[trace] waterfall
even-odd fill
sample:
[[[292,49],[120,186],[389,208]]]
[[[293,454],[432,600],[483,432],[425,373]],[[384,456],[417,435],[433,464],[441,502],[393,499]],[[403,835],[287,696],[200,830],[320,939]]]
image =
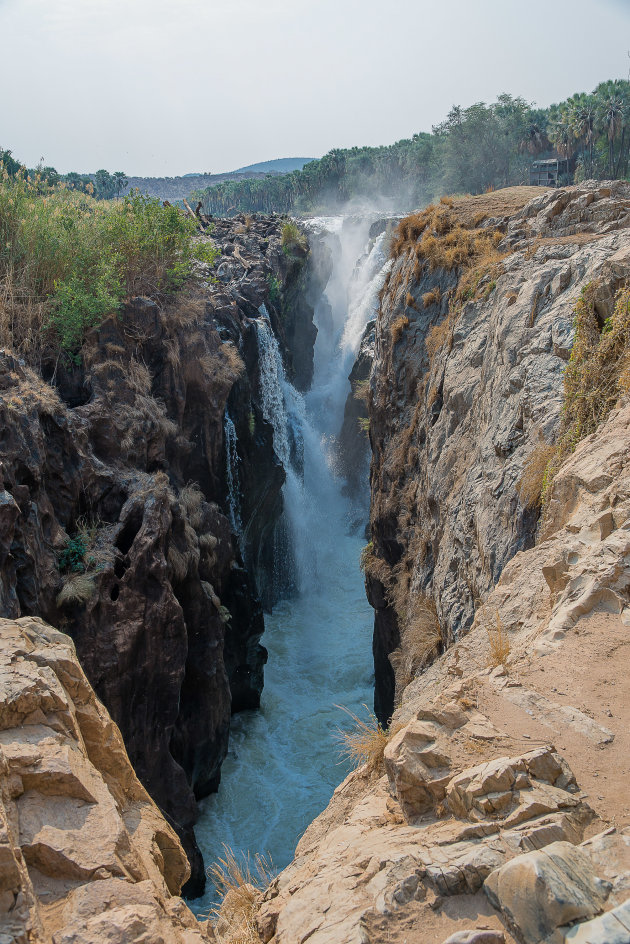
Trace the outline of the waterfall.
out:
[[[287,380],[277,339],[273,333],[264,304],[256,323],[259,353],[260,399],[263,415],[272,426],[274,449],[284,468],[285,480],[282,491],[284,508],[282,517],[276,528],[276,583],[279,588],[292,588],[302,593],[310,582],[318,577],[316,547],[312,539],[313,506],[304,481],[305,450],[314,438],[307,419],[304,399]]]
[[[224,429],[226,460],[226,477],[228,489],[228,510],[233,532],[235,532],[242,555],[244,551],[243,530],[241,512],[241,490],[239,468],[240,459],[237,447],[237,436],[235,426],[227,410],[226,409],[224,421]]]
[[[220,791],[200,802],[200,818],[195,832],[208,864],[222,854],[222,843],[228,843],[236,852],[269,853],[277,869],[288,865],[302,831],[327,804],[333,791],[349,770],[339,758],[334,731],[347,725],[347,717],[336,706],[342,704],[365,718],[363,706],[373,700],[371,644],[373,614],[367,602],[358,560],[364,539],[353,509],[334,470],[335,438],[340,429],[348,387],[347,376],[365,326],[373,315],[379,288],[387,273],[383,239],[369,240],[369,220],[346,226],[341,219],[323,221],[324,237],[336,247],[333,272],[324,297],[314,311],[318,329],[313,387],[304,397],[286,379],[279,346],[263,305],[255,322],[259,355],[259,400],[263,415],[272,428],[274,449],[284,468],[283,513],[278,529],[274,559],[283,576],[292,574],[292,593],[279,601],[266,619],[264,642],[269,652],[260,712],[243,712],[232,718],[229,753],[223,765]],[[202,912],[212,904],[214,891],[210,885],[204,899],[194,904]]]

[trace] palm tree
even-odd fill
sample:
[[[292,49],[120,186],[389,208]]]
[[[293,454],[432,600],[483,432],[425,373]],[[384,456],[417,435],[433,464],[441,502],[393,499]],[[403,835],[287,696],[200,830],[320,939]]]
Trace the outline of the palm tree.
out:
[[[616,176],[621,158],[625,136],[625,122],[627,107],[623,89],[621,80],[613,80],[601,84],[595,91],[598,101],[598,114],[601,130],[606,134],[608,145],[608,171],[611,178]],[[615,143],[620,132],[622,132],[622,137],[619,156],[619,161],[615,162]]]
[[[549,125],[548,126],[549,138],[560,156],[567,159],[571,157],[575,150],[575,137],[573,133],[571,121],[568,111],[563,107],[552,105],[550,109]]]
[[[120,195],[121,190],[127,187],[128,179],[125,173],[121,171],[113,173],[113,176],[115,183],[117,195]]]
[[[570,108],[570,118],[575,137],[583,142],[588,154],[588,164],[586,170],[586,176],[590,178],[593,176],[593,153],[597,115],[597,106],[595,97],[583,94],[573,96]]]

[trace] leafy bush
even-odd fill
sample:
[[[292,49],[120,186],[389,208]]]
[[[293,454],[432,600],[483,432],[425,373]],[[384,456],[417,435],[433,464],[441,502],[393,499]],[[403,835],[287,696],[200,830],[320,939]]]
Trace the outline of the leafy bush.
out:
[[[69,538],[64,549],[60,555],[59,560],[59,567],[61,571],[70,571],[76,573],[84,573],[86,569],[84,558],[88,548],[85,540],[80,534],[73,538]]]
[[[173,207],[163,206],[158,199],[136,194],[114,203],[97,202],[91,196],[63,186],[50,187],[37,176],[30,180],[21,172],[11,177],[5,170],[0,181],[0,344],[11,347],[34,363],[46,348],[76,356],[88,329],[100,323],[105,315],[116,311],[125,297],[141,294],[159,297],[179,289],[198,261],[213,265],[218,251],[210,241],[194,239],[198,224]]]
[[[299,228],[295,222],[289,220],[283,226],[282,230],[281,243],[283,251],[286,255],[298,253],[305,253],[308,249],[308,241],[306,236]]]
[[[274,307],[279,308],[281,304],[281,283],[276,277],[269,273],[266,278],[269,289],[269,301]]]

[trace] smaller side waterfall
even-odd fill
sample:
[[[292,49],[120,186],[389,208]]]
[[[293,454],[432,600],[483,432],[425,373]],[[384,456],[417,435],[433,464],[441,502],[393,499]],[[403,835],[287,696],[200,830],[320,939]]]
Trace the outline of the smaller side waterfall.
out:
[[[234,423],[226,409],[224,423],[224,429],[226,460],[226,477],[228,489],[228,512],[233,531],[236,535],[242,555],[244,551],[244,546],[241,510],[241,489],[239,467],[240,459],[237,447],[237,435]]]
[[[309,581],[313,580],[317,568],[309,522],[312,514],[311,503],[303,480],[305,443],[309,430],[303,398],[287,380],[278,343],[270,324],[264,304],[260,309],[261,317],[256,320],[259,350],[260,394],[263,415],[273,428],[274,449],[284,468],[286,477],[283,492],[284,512],[276,530],[276,581],[279,589],[294,589],[301,593]]]

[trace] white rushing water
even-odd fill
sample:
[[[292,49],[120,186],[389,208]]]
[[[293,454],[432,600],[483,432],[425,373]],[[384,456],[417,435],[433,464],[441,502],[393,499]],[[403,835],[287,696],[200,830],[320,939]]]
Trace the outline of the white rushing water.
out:
[[[230,522],[233,530],[237,537],[241,554],[244,549],[241,509],[241,489],[239,468],[240,460],[237,447],[237,435],[234,423],[226,409],[224,423],[224,432],[226,448],[226,478],[228,489],[228,509]]]
[[[263,641],[269,652],[260,712],[243,712],[232,719],[229,754],[223,765],[220,792],[201,802],[196,834],[207,864],[221,855],[223,843],[237,852],[269,854],[278,870],[288,865],[303,830],[326,806],[334,789],[349,770],[339,758],[336,728],[348,726],[349,719],[338,706],[342,705],[365,717],[364,704],[372,705],[373,689],[371,642],[373,613],[366,600],[358,559],[365,537],[352,525],[353,511],[333,470],[334,435],[339,431],[349,386],[347,378],[366,324],[374,314],[386,264],[380,237],[365,256],[367,223],[348,246],[342,237],[341,220],[314,221],[314,228],[327,233],[335,253],[335,267],[325,295],[316,310],[317,336],[313,389],[303,398],[286,379],[278,346],[263,305],[257,322],[262,410],[273,429],[274,448],[287,473],[283,490],[284,518],[291,548],[291,561],[282,565],[294,567],[295,595],[278,603],[266,618]],[[238,458],[227,416],[226,429],[230,515],[234,527],[238,522]],[[214,900],[211,886],[204,897],[193,903],[197,912],[206,912]]]

